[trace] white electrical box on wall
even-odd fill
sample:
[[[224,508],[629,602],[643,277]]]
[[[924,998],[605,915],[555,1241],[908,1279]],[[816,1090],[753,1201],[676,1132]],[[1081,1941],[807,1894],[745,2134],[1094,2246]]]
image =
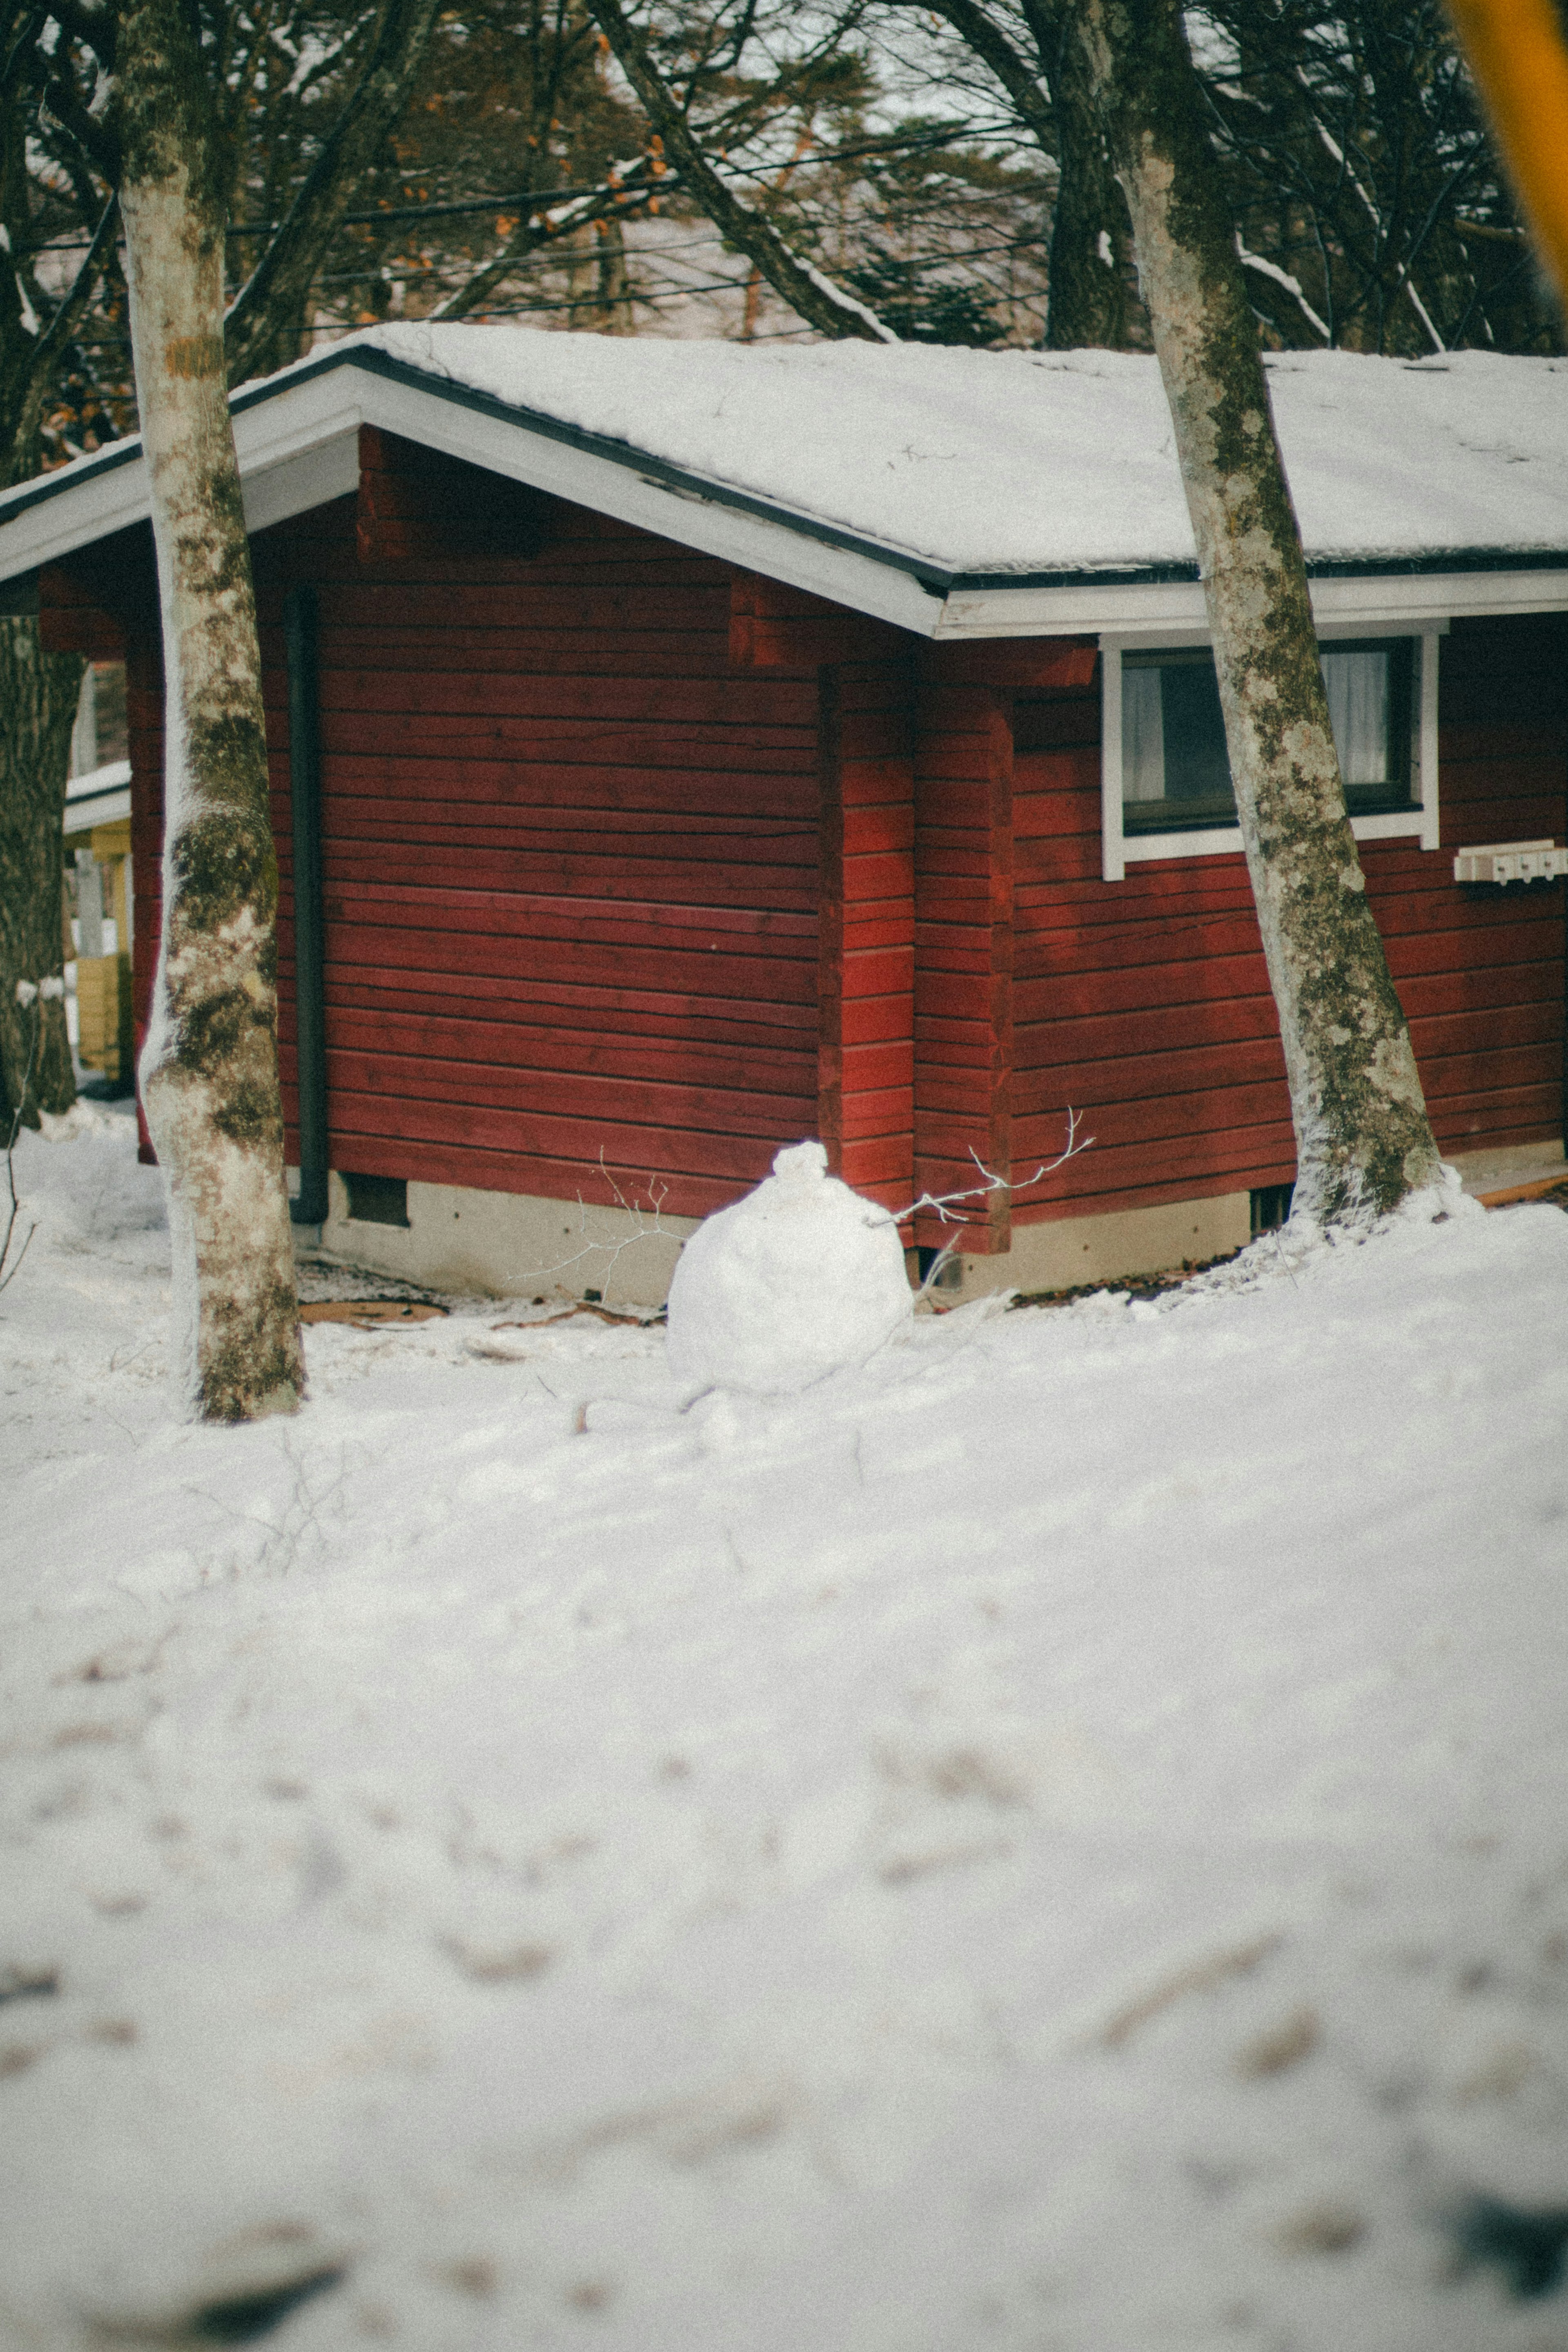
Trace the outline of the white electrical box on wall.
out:
[[[1568,849],[1557,847],[1548,839],[1461,847],[1455,856],[1454,877],[1460,883],[1500,885],[1548,881],[1568,876]]]

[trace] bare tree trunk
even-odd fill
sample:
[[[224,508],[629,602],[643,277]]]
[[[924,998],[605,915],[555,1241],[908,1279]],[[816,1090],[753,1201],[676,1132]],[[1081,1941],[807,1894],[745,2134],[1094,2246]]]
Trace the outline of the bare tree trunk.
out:
[[[225,324],[228,377],[231,384],[280,368],[299,355],[301,323],[308,318],[312,285],[350,201],[403,113],[427,49],[436,14],[436,0],[387,0],[370,58],[310,170],[251,278],[238,292]],[[215,117],[208,136],[216,136]]]
[[[1127,347],[1129,327],[1129,226],[1125,202],[1111,165],[1084,48],[1071,23],[1070,0],[1035,0],[1029,13],[1051,89],[1060,177],[1051,235],[1045,347],[1053,350]]]
[[[252,579],[226,395],[223,324],[224,168],[202,59],[182,0],[134,0],[121,19],[116,76],[133,357],[159,572],[166,681],[167,803],[162,928],[152,1023],[140,1069],[144,1107],[165,1177],[172,1236],[176,1369],[188,1399],[204,1418],[230,1422],[296,1407],[304,1385],[285,1171],[277,1051],[275,908],[277,887]]]
[[[1177,0],[1080,0],[1080,24],[1113,161],[1128,201],[1142,290],[1153,329],[1198,551],[1239,815],[1284,1045],[1298,1150],[1297,1207],[1325,1223],[1385,1212],[1437,1178],[1439,1164],[1406,1027],[1366,896],[1333,744],[1299,533],[1273,427],[1269,394],[1215,161],[1208,145]]]
[[[630,299],[623,226],[618,220],[597,220],[594,225],[600,309],[592,314],[596,327],[604,334],[617,336],[632,334],[636,331]]]
[[[120,166],[117,140],[98,115],[70,98],[73,78],[35,46],[47,14],[13,6],[6,11],[0,79],[0,252],[12,257],[0,270],[0,488],[28,477],[37,466],[39,429],[71,341],[112,260],[120,214],[111,186]],[[384,0],[371,51],[254,277],[236,299],[228,330],[230,369],[235,379],[297,357],[312,281],[349,202],[404,107],[434,22],[436,0]],[[10,969],[15,946],[31,966],[34,940],[58,930],[58,835],[65,766],[37,695],[37,630],[29,623],[34,651],[16,660],[0,649],[0,1104],[15,1077],[15,984],[35,974]],[[29,80],[31,71],[52,77],[50,109],[56,126],[68,122],[78,149],[68,174],[89,240],[74,276],[60,289],[46,265],[44,289],[33,274],[38,253],[27,175],[59,172],[28,149],[37,89]],[[45,1109],[63,1110],[73,1098],[72,1067],[59,1002],[40,1000],[39,1066],[28,1097]],[[70,26],[104,68],[114,54],[115,12],[111,7],[74,11]],[[23,837],[38,842],[53,828],[55,863],[17,846]],[[24,911],[17,898],[24,871],[37,877],[38,905]],[[8,648],[22,624],[0,618]],[[50,45],[60,29],[57,19],[44,35]],[[94,192],[101,210],[91,226]],[[57,656],[50,676],[65,675]]]
[[[23,1005],[16,990],[60,976],[64,957],[62,821],[67,765],[83,667],[80,656],[44,653],[36,617],[0,616],[0,710],[7,715],[0,738],[0,1132],[6,1131],[18,1107],[25,1124],[37,1128],[39,1111],[63,1113],[76,1098],[63,997],[50,994]]]

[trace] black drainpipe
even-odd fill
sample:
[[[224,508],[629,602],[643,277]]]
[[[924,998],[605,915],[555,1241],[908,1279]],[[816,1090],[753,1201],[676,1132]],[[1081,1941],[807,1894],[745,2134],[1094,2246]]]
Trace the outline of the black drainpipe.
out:
[[[292,825],[296,1012],[300,1182],[289,1213],[296,1223],[319,1226],[326,1220],[329,1207],[323,901],[321,856],[321,775],[317,653],[318,613],[316,587],[301,583],[289,591],[285,604]]]

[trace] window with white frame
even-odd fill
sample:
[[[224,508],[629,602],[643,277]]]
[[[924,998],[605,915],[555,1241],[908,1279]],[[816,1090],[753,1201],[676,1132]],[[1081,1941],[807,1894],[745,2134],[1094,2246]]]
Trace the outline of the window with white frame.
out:
[[[1207,639],[1191,632],[1185,642],[1103,638],[1103,709],[1104,871],[1107,879],[1120,879],[1129,861],[1236,851],[1240,845],[1213,656]],[[1413,834],[1428,848],[1437,847],[1437,628],[1429,626],[1417,634],[1326,634],[1320,646],[1331,719],[1354,832],[1362,838]]]

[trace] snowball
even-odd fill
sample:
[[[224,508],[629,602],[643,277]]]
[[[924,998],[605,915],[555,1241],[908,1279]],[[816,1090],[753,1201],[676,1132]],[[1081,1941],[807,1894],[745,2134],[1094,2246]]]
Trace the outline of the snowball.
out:
[[[907,1321],[914,1307],[897,1230],[884,1211],[827,1174],[825,1148],[811,1140],[779,1151],[772,1175],[742,1200],[709,1216],[685,1244],[668,1293],[668,1353],[671,1370],[685,1386],[726,1388],[766,1396],[797,1392],[839,1370],[862,1363]]]

